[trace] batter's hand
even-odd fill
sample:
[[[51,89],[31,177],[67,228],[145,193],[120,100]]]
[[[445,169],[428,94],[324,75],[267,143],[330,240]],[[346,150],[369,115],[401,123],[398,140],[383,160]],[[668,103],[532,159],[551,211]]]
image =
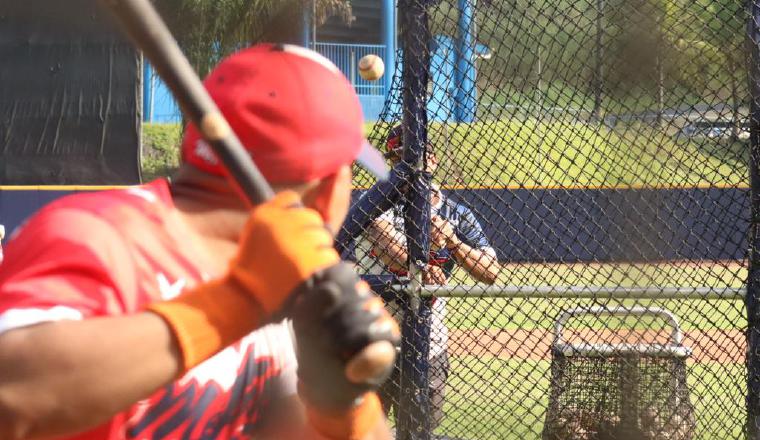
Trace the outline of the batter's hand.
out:
[[[397,323],[385,310],[382,300],[371,292],[368,285],[359,279],[351,265],[343,263],[319,273],[298,291],[298,296],[291,310],[297,346],[299,389],[302,398],[310,405],[327,411],[344,410],[353,406],[366,393],[377,389],[391,373],[395,358],[395,346],[399,343],[400,333]],[[366,362],[358,362],[358,372],[355,366],[357,357],[363,356],[368,349],[373,352]]]
[[[299,197],[296,193],[288,191],[279,194],[269,201],[254,208],[242,234],[238,254],[232,261],[228,274],[228,280],[238,284],[256,300],[268,314],[280,313],[295,289],[318,271],[337,264],[341,259],[333,247],[333,238],[319,214],[315,211],[301,206]]]

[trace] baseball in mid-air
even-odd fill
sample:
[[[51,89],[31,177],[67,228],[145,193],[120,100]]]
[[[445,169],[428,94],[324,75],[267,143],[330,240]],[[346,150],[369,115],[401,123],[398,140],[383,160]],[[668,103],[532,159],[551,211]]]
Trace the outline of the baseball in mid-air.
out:
[[[360,76],[364,79],[370,81],[374,81],[379,79],[383,76],[385,68],[383,60],[378,55],[370,54],[361,58],[358,64]]]

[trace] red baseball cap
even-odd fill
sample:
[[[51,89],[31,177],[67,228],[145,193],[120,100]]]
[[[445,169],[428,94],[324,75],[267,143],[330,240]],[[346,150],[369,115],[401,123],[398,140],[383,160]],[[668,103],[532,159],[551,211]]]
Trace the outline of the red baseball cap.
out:
[[[301,183],[326,177],[335,172],[342,166],[356,161],[379,178],[386,178],[388,172],[381,154],[366,141],[363,131],[364,120],[359,100],[351,84],[332,62],[315,52],[301,47],[288,45],[260,44],[236,53],[222,61],[204,80],[205,87],[264,176],[271,183]],[[182,160],[208,173],[226,175],[226,170],[193,124],[188,124],[182,146]]]
[[[397,124],[389,131],[386,137],[386,140],[384,157],[391,159],[400,159],[403,153],[403,127],[401,124]],[[434,147],[428,140],[426,151],[427,150],[428,154],[434,154]]]

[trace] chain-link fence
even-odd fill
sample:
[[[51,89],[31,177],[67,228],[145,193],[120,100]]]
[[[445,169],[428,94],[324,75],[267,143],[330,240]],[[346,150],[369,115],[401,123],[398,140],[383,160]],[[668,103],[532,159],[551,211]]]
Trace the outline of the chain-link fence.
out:
[[[756,5],[736,0],[399,0],[400,66],[385,111],[369,137],[387,153],[394,170],[391,180],[378,184],[359,174],[363,197],[355,202],[339,241],[403,323],[404,336],[398,370],[382,393],[401,438],[498,439],[742,439],[747,432],[748,387],[745,332],[749,326],[744,301],[749,268],[752,215],[750,181],[750,141],[757,133],[748,78],[756,47],[746,35]]]

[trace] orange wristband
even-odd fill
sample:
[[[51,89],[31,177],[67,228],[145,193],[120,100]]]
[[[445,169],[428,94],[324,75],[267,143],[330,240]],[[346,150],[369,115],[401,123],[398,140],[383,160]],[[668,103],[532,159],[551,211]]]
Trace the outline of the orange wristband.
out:
[[[234,281],[226,280],[215,280],[200,285],[172,300],[150,304],[146,309],[161,316],[170,326],[177,340],[182,354],[184,371],[187,371],[248,334],[262,323],[264,314],[261,308],[250,295],[235,287]]]
[[[376,393],[367,393],[359,405],[344,411],[326,413],[310,406],[308,402],[304,402],[309,423],[318,433],[332,440],[360,440],[366,437],[384,416],[381,403]]]

